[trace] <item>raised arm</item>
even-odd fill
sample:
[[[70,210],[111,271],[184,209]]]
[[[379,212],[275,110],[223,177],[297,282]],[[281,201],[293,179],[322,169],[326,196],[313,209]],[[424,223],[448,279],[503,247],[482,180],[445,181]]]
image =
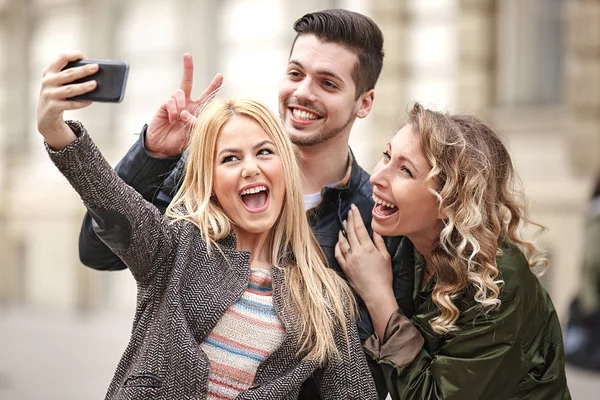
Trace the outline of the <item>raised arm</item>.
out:
[[[169,228],[156,208],[147,202],[119,178],[102,156],[81,124],[77,123],[66,124],[63,119],[63,112],[88,106],[89,102],[68,101],[68,97],[88,92],[94,89],[96,85],[94,81],[77,84],[70,84],[75,80],[92,74],[97,70],[97,66],[93,65],[61,71],[67,63],[85,57],[80,51],[60,55],[44,72],[38,104],[37,121],[38,130],[44,136],[48,150],[53,161],[78,192],[90,212],[97,218],[102,229],[114,232],[120,232],[121,241],[110,242],[111,249],[127,262],[138,281],[147,281],[155,273],[154,268],[161,263],[159,258],[167,254],[172,246],[172,241]]]
[[[146,127],[144,127],[139,139],[131,148],[125,156],[114,169],[120,177],[135,190],[142,195],[144,199],[151,202],[163,213],[170,202],[176,189],[175,185],[183,171],[183,159],[179,157],[172,157],[160,159],[150,156],[145,149],[143,144],[146,133]],[[120,270],[126,268],[125,264],[110,249],[103,241],[119,239],[110,237],[110,232],[103,230],[92,217],[89,211],[84,216],[79,238],[79,256],[82,263],[91,268],[99,270]]]
[[[219,89],[224,78],[218,73],[198,99],[191,99],[193,83],[193,61],[190,53],[183,56],[183,72],[180,86],[165,103],[161,105],[149,123],[142,131],[139,139],[114,169],[123,180],[164,213],[174,194],[182,176],[184,164],[181,154],[187,146],[187,130],[195,121],[194,113],[206,100],[211,98]],[[122,240],[100,227],[94,220],[92,213],[87,212],[83,220],[79,238],[79,256],[83,264],[96,270],[117,270],[126,268],[120,259],[110,249],[104,242]]]

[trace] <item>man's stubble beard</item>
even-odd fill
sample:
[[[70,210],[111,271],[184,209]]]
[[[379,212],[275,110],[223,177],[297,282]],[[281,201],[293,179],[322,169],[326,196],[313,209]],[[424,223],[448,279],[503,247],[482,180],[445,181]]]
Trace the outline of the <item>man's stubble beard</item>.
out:
[[[319,145],[324,143],[336,137],[348,127],[352,124],[355,118],[352,114],[348,119],[343,125],[333,129],[326,131],[321,131],[311,135],[307,137],[300,134],[292,133],[287,132],[289,137],[292,143],[300,148],[305,147],[310,147]]]

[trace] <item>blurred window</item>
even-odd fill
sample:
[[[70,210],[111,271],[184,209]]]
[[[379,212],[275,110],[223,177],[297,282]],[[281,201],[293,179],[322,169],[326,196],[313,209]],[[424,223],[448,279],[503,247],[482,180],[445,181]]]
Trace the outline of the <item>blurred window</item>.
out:
[[[498,3],[497,100],[497,105],[510,107],[519,106],[553,105],[562,103],[563,59],[564,0],[504,0]]]

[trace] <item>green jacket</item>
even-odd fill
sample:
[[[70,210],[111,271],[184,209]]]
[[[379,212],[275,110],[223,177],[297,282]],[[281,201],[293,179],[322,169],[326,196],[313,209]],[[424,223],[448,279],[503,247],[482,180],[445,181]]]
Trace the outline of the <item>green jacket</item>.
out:
[[[431,297],[436,278],[431,279],[424,289],[419,290],[420,285],[416,283],[414,296],[416,312],[410,321],[399,312],[392,316],[387,326],[383,344],[379,345],[379,339],[369,340],[365,345],[367,353],[383,367],[389,391],[393,399],[462,399],[506,400],[511,399],[570,399],[564,368],[564,355],[561,330],[556,312],[550,298],[530,269],[525,257],[516,246],[507,245],[498,260],[500,278],[505,282],[500,291],[501,307],[485,316],[474,302],[472,292],[467,291],[454,302],[461,311],[457,324],[459,330],[447,335],[435,334],[428,321],[438,313]],[[421,336],[423,345],[415,348],[414,344],[420,342],[410,331],[414,326]],[[423,271],[417,266],[414,277],[417,283],[421,281]]]

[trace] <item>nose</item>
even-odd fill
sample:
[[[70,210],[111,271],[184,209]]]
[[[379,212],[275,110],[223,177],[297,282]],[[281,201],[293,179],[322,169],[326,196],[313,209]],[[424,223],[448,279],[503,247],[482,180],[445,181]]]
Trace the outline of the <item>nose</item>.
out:
[[[248,179],[246,178],[251,178],[259,174],[260,170],[257,164],[254,160],[247,160],[244,164],[242,170],[242,177]]]
[[[374,170],[370,178],[370,181],[373,186],[384,187],[386,187],[388,182],[386,174],[387,170],[385,164],[384,166],[382,162],[379,162],[374,169]]]
[[[307,77],[296,83],[297,84],[296,88],[294,92],[294,96],[300,100],[307,100],[311,102],[316,101],[316,97],[312,89],[312,82],[310,78]]]

